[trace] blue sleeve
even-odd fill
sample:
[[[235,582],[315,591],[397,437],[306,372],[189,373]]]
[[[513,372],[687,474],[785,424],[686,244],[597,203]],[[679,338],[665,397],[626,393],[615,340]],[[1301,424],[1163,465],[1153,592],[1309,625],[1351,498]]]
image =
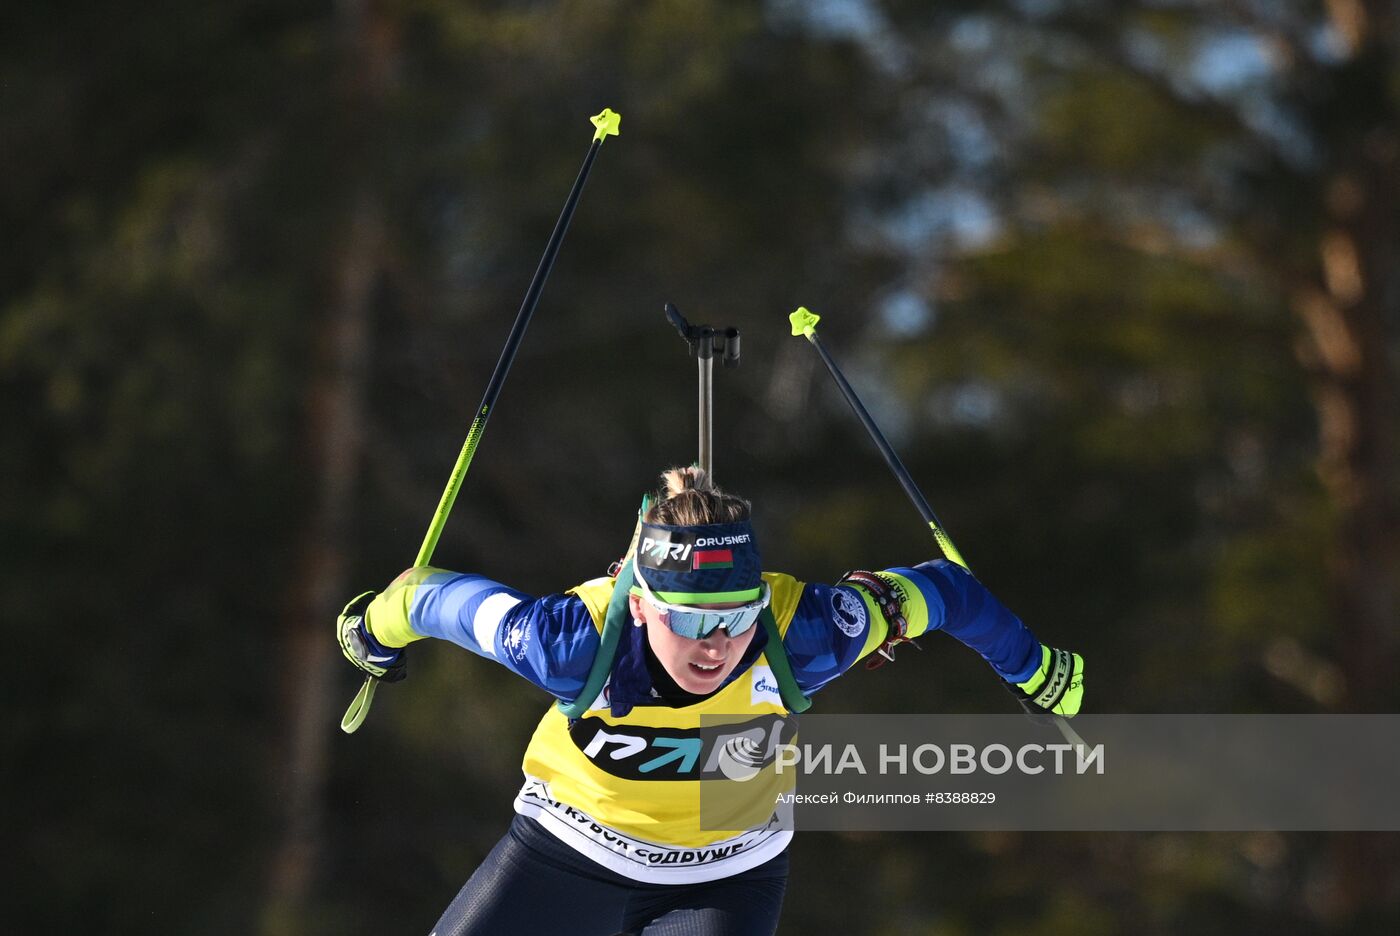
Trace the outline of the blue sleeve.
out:
[[[941,629],[981,655],[1001,677],[1015,683],[1029,679],[1040,665],[1040,644],[1023,623],[961,566],[939,559],[908,568],[886,569],[887,575],[908,584],[916,594],[906,594],[902,600],[911,638]],[[808,693],[819,690],[883,643],[889,628],[881,615],[854,586],[805,585],[793,618],[783,638],[798,686]]]
[[[918,586],[928,610],[926,631],[942,630],[981,655],[1002,678],[1014,683],[1028,680],[1041,664],[1040,643],[1023,623],[1003,605],[967,570],[948,560],[939,559],[922,563],[912,568],[892,569],[893,573],[907,577]]]
[[[572,701],[582,689],[599,646],[599,635],[584,601],[573,595],[554,595],[536,599],[479,575],[440,573],[417,585],[409,610],[409,623],[415,634],[447,640],[474,653],[493,659],[561,700]]]
[[[810,584],[805,585],[795,613],[783,640],[796,682],[806,695],[814,693],[851,667],[863,654],[872,622],[860,594],[852,587]]]

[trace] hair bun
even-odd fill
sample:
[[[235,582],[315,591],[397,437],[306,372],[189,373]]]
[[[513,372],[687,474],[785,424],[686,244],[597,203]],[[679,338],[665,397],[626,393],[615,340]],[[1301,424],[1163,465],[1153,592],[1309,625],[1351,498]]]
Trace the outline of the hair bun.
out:
[[[672,468],[663,473],[662,477],[667,497],[675,496],[687,490],[693,490],[708,493],[717,491],[707,473],[701,468],[694,466]]]
[[[657,501],[649,509],[645,518],[648,522],[675,525],[698,525],[734,522],[746,519],[750,516],[751,507],[747,500],[721,491],[706,472],[698,466],[668,468],[661,476],[662,483]]]

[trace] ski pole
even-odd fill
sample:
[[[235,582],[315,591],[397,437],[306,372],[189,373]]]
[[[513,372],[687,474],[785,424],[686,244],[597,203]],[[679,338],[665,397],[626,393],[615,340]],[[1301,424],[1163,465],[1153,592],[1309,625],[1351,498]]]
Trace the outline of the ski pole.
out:
[[[929,526],[940,549],[946,558],[970,572],[969,567],[944,529],[925,498],[823,344],[815,329],[820,317],[803,306],[789,315],[793,336],[805,337],[817,351],[846,400],[877,446],[889,467],[924,520]],[[1055,725],[1069,743],[1080,746],[1085,743],[1062,716],[1052,714]]]
[[[427,565],[430,561],[463,479],[518,349],[573,215],[597,153],[608,135],[619,135],[620,115],[605,108],[601,113],[589,119],[597,128],[584,161],[531,282],[496,366],[430,525],[414,562],[415,566]]]
[[[889,467],[924,520],[929,526],[939,547],[946,558],[969,571],[969,567],[942,526],[929,504],[840,370],[816,333],[816,325],[820,317],[801,306],[789,316],[793,335],[806,337],[817,351],[840,389],[843,396],[872,438]]]
[[[413,564],[416,568],[429,564],[488,420],[538,302],[544,285],[553,266],[597,154],[608,136],[619,135],[620,115],[608,108],[589,119],[596,129],[585,158],[533,276],[460,452]],[[363,721],[371,705],[378,681],[368,675],[343,718],[341,726],[346,733],[353,733]]]

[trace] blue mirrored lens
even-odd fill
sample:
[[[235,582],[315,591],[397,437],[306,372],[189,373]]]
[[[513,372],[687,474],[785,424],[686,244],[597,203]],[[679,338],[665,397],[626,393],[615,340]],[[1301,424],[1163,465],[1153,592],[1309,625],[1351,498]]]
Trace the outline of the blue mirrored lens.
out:
[[[723,627],[731,638],[740,636],[751,627],[771,601],[771,588],[763,582],[761,596],[758,600],[739,607],[720,609],[703,609],[671,604],[661,600],[654,595],[638,569],[634,569],[635,579],[644,597],[664,618],[669,628],[679,636],[689,639],[700,639]]]
[[[723,627],[731,639],[740,636],[753,626],[761,613],[763,607],[750,605],[745,607],[719,611],[685,610],[675,606],[665,607],[665,614],[668,627],[675,633],[688,639],[700,639]]]

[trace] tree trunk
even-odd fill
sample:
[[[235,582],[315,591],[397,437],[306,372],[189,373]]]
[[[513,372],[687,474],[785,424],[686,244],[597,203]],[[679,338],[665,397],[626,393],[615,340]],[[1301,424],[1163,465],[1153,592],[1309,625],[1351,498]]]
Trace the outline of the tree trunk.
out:
[[[315,472],[317,497],[298,553],[295,578],[287,605],[283,698],[287,735],[281,791],[284,811],[283,836],[274,856],[262,930],[270,936],[296,932],[319,861],[329,734],[337,724],[330,694],[330,673],[339,655],[332,638],[332,616],[351,595],[347,576],[353,497],[360,465],[367,341],[372,300],[382,242],[382,218],[371,197],[362,195],[340,260],[336,293],[320,333],[308,408],[308,436]]]
[[[331,263],[329,298],[316,331],[308,392],[306,437],[315,493],[295,562],[295,574],[286,604],[282,699],[286,732],[281,783],[283,818],[281,837],[274,851],[260,925],[263,936],[289,936],[309,929],[309,897],[318,875],[323,849],[323,808],[329,740],[338,723],[329,683],[339,656],[333,637],[332,620],[352,592],[347,573],[352,559],[353,502],[361,465],[368,349],[374,299],[385,255],[385,223],[381,204],[363,155],[372,137],[372,123],[391,81],[398,41],[387,15],[362,0],[341,0],[335,21],[344,45],[340,120],[350,146],[345,160],[350,223]]]
[[[1345,704],[1350,711],[1387,711],[1397,703],[1393,675],[1400,646],[1400,590],[1400,449],[1397,445],[1397,328],[1400,324],[1400,121],[1385,87],[1400,51],[1392,32],[1394,3],[1377,0],[1333,0],[1328,8],[1351,56],[1334,78],[1335,95],[1329,110],[1344,119],[1323,124],[1331,154],[1318,253],[1321,286],[1301,294],[1296,303],[1315,350],[1312,371],[1319,418],[1319,474],[1335,510],[1335,535],[1329,569],[1339,630],[1341,662],[1347,682]]]
[[[1339,78],[1334,110],[1355,119],[1323,142],[1332,153],[1318,254],[1322,285],[1299,296],[1296,305],[1312,342],[1311,367],[1319,420],[1319,474],[1333,508],[1334,526],[1327,568],[1335,618],[1339,661],[1346,682],[1343,705],[1350,712],[1393,712],[1398,701],[1394,676],[1400,659],[1400,468],[1397,358],[1400,323],[1400,119],[1385,86],[1400,53],[1394,32],[1396,4],[1385,0],[1329,0],[1328,11],[1350,57]],[[1367,912],[1392,904],[1400,888],[1400,835],[1376,833],[1346,833],[1331,837],[1315,909],[1332,926],[1352,926]]]

